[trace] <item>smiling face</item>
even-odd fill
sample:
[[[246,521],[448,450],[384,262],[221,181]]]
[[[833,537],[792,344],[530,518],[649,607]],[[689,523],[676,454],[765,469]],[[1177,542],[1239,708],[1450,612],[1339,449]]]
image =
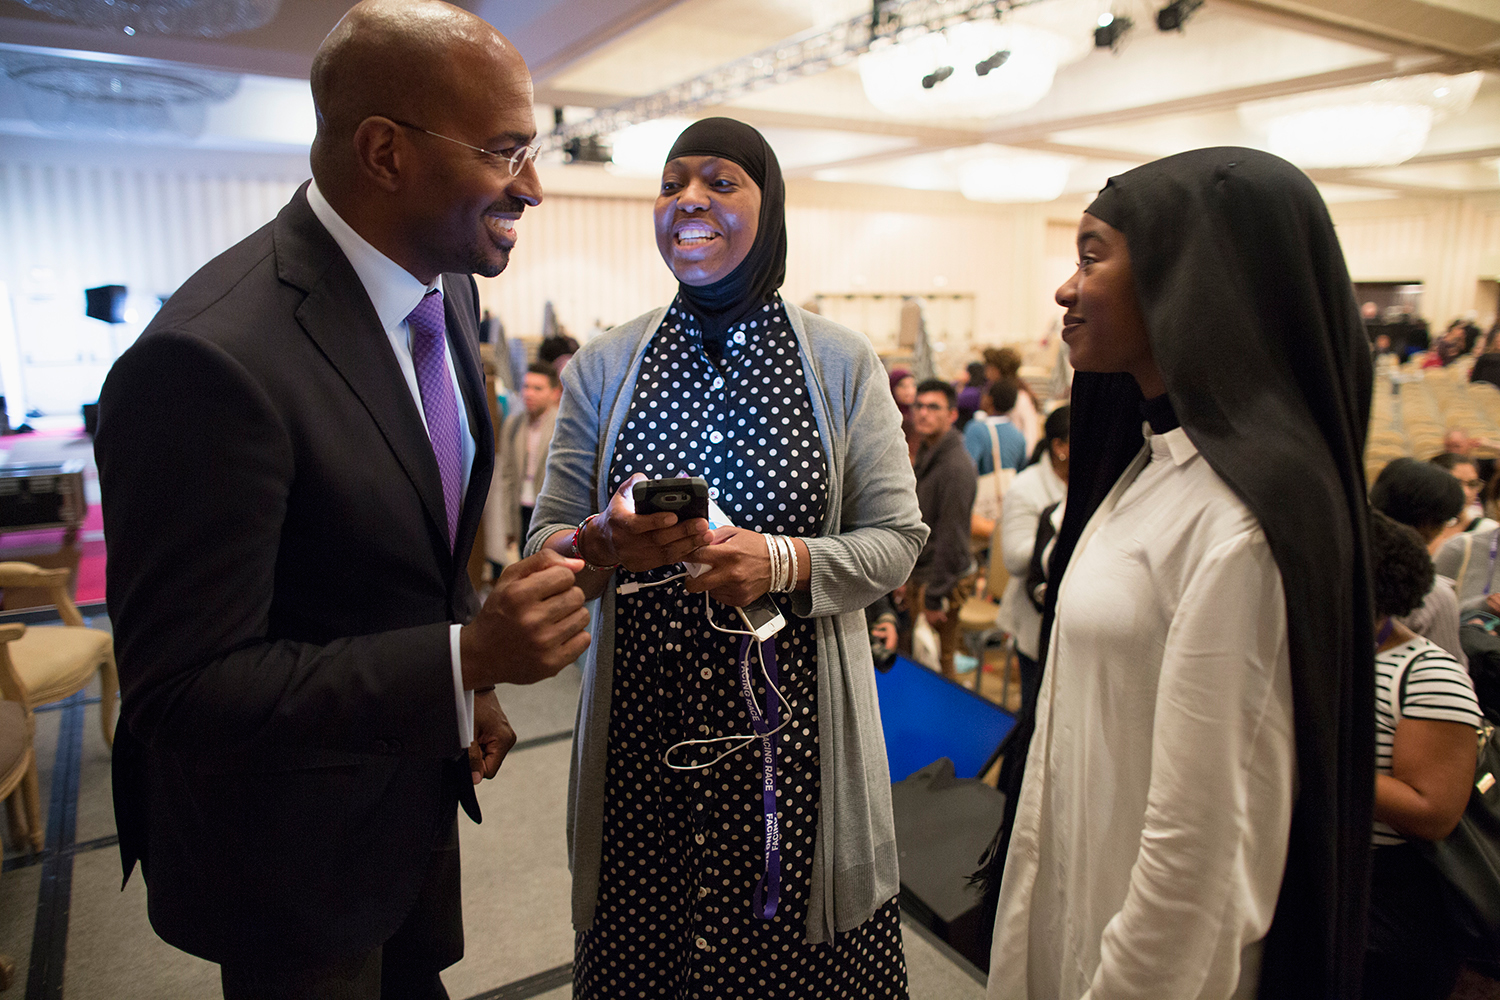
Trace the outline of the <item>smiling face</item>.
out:
[[[710,285],[729,275],[747,257],[757,235],[762,193],[741,166],[727,159],[705,156],[685,156],[669,161],[664,168],[660,191],[655,203],[654,216],[658,246],[662,257],[679,281],[692,286]]]
[[[1085,212],[1079,226],[1077,240],[1079,259],[1076,271],[1056,292],[1055,299],[1065,310],[1062,337],[1070,349],[1069,361],[1076,370],[1091,372],[1127,372],[1135,377],[1146,398],[1154,398],[1166,391],[1152,354],[1147,329],[1136,293],[1128,248],[1123,233]]]
[[[533,140],[536,132],[532,108],[532,86],[527,68],[513,49],[488,46],[464,46],[453,54],[452,86],[442,107],[429,108],[419,126],[459,141],[454,142],[412,129],[400,129],[400,139],[410,146],[415,175],[409,191],[410,209],[406,230],[412,243],[413,274],[425,282],[442,273],[471,273],[493,278],[506,268],[516,238],[515,222],[526,208],[542,201],[540,182],[533,162],[529,162],[513,177],[504,156]],[[469,150],[458,142],[479,148]]]

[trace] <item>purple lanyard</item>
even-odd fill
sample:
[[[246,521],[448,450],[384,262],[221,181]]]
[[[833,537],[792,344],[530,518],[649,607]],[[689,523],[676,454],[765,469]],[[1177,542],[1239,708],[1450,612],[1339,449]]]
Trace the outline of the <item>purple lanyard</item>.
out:
[[[766,693],[766,707],[763,715],[755,702],[749,666],[751,636],[742,638],[740,657],[740,677],[742,690],[755,732],[761,739],[763,764],[762,773],[763,816],[765,825],[765,874],[758,882],[753,898],[753,913],[759,919],[772,919],[778,908],[780,880],[780,837],[776,803],[776,757],[774,732],[778,727],[778,704],[776,692],[779,683],[774,638],[765,640],[761,645],[761,653],[769,682]]]

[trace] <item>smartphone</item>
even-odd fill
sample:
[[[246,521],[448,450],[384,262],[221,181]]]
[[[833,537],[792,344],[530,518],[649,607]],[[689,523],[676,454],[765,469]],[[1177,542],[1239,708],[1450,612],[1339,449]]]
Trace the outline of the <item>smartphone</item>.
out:
[[[743,623],[758,641],[766,641],[785,626],[786,622],[774,602],[768,596],[764,595],[747,605],[736,609]]]
[[[707,482],[701,477],[657,479],[639,482],[631,489],[637,515],[669,512],[677,515],[678,523],[696,518],[707,519],[709,515],[709,502]]]

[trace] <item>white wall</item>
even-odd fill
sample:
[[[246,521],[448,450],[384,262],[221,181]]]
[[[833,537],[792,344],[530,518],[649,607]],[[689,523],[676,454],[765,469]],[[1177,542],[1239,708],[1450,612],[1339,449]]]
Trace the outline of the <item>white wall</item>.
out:
[[[125,284],[142,296],[168,295],[201,264],[270,219],[308,174],[305,154],[253,155],[11,137],[0,152],[0,283],[9,288],[24,373],[42,396],[91,398],[112,356],[138,331],[138,324],[114,329],[83,317],[82,288],[109,283]],[[821,293],[972,294],[975,344],[1038,341],[1056,326],[1058,312],[1051,293],[1072,268],[1072,232],[1084,202],[1031,206],[983,206],[950,194],[795,181],[788,188],[789,259],[784,295],[799,304]],[[481,295],[513,336],[536,337],[549,298],[572,333],[583,335],[597,318],[608,326],[670,301],[676,285],[656,251],[649,198],[549,194],[543,205],[523,217],[511,266],[502,277],[481,282]],[[1354,280],[1417,280],[1426,283],[1425,312],[1436,323],[1479,307],[1493,311],[1494,289],[1479,282],[1500,276],[1500,196],[1446,199],[1409,199],[1333,205],[1332,209]],[[950,372],[969,359],[973,344],[953,342],[939,367]],[[553,191],[566,186],[543,177]]]
[[[1333,205],[1329,207],[1354,281],[1414,281],[1424,283],[1422,313],[1437,328],[1473,309],[1480,312],[1481,325],[1487,326],[1494,321],[1493,289],[1480,286],[1482,281],[1494,281],[1500,274],[1500,196],[1489,195],[1450,199],[1410,199]]]
[[[205,262],[269,220],[308,174],[305,157],[257,156],[7,137],[0,159],[0,281],[11,293],[0,304],[14,318],[13,337],[0,345],[0,365],[13,353],[21,359],[22,400],[7,399],[12,423],[19,423],[27,406],[51,413],[77,413],[80,403],[93,400],[113,358],[130,343],[153,314],[157,297],[168,295]],[[83,288],[119,283],[130,289],[132,322],[114,326],[84,317]],[[16,373],[5,371],[7,388],[17,384]]]

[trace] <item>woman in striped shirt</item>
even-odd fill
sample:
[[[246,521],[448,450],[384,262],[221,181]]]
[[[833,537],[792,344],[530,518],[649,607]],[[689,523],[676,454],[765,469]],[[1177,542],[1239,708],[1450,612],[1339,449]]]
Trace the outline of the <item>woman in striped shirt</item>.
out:
[[[1468,672],[1446,652],[1395,620],[1418,606],[1432,583],[1435,570],[1418,533],[1372,509],[1369,528],[1376,625],[1376,780],[1369,935],[1364,986],[1365,998],[1444,999],[1453,990],[1460,964],[1441,896],[1441,877],[1411,842],[1441,840],[1452,831],[1465,809],[1474,772],[1479,708]]]

